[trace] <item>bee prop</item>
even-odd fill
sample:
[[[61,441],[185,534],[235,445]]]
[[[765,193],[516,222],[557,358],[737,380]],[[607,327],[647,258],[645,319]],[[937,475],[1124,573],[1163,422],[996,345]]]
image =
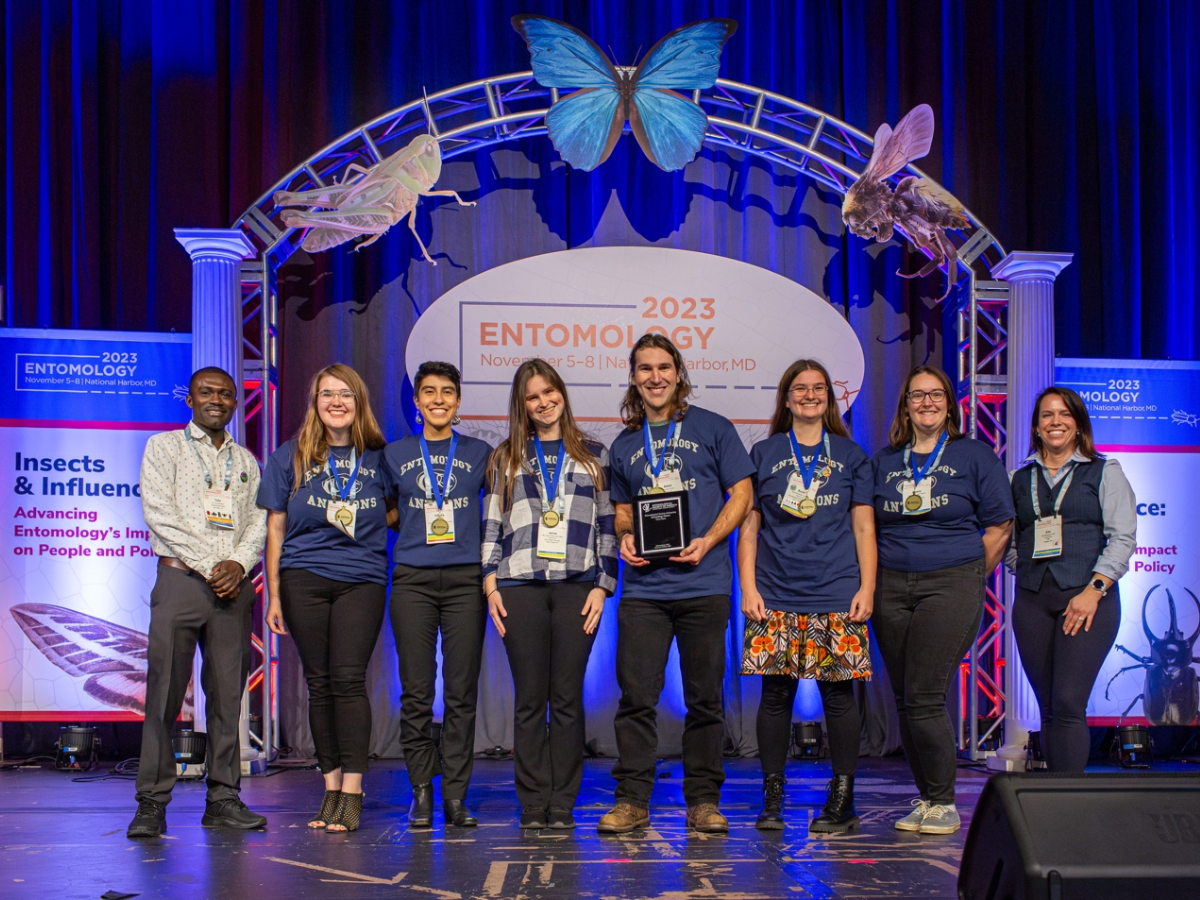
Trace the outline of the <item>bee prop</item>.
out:
[[[287,227],[309,229],[301,245],[309,253],[324,251],[361,235],[371,236],[357,245],[356,251],[372,243],[405,217],[426,261],[436,265],[415,229],[415,210],[420,197],[451,196],[462,206],[475,206],[451,190],[431,190],[441,173],[442,161],[438,140],[431,135],[422,135],[394,154],[367,168],[352,163],[347,168],[341,183],[304,191],[277,191],[273,198],[277,207],[307,207],[307,209],[284,209],[280,216]],[[355,172],[361,176],[352,182],[348,180]]]
[[[894,131],[884,122],[875,133],[873,152],[865,170],[846,193],[842,208],[843,222],[858,237],[884,242],[891,239],[895,226],[900,226],[918,248],[931,254],[931,259],[915,274],[896,273],[905,278],[924,277],[941,265],[947,265],[947,287],[939,301],[946,298],[957,279],[957,250],[944,232],[948,228],[960,229],[969,225],[963,206],[946,190],[913,175],[903,178],[893,191],[886,181],[911,161],[924,157],[929,152],[934,132],[934,116],[930,106],[923,104],[914,108],[900,120]]]
[[[529,45],[534,80],[546,88],[574,90],[557,101],[546,115],[546,126],[553,144],[568,165],[589,172],[610,156],[628,120],[635,138],[651,162],[667,171],[680,170],[699,153],[708,125],[707,116],[697,103],[677,92],[711,88],[717,79],[722,46],[738,27],[731,19],[702,20],[674,30],[657,42],[637,66],[614,66],[590,38],[567,23],[535,15],[514,15],[511,23]]]

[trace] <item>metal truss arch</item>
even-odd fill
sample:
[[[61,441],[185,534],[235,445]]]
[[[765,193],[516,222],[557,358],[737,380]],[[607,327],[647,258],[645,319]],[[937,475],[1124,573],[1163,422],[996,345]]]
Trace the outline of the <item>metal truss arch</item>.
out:
[[[416,136],[428,133],[438,137],[445,160],[515,140],[546,135],[545,116],[560,94],[536,83],[530,70],[471,81],[406,103],[338,137],[287,173],[260,196],[235,222],[258,252],[242,266],[247,391],[255,390],[256,406],[246,412],[256,448],[264,460],[278,444],[276,321],[278,312],[277,271],[299,247],[304,231],[284,226],[273,198],[277,191],[302,191],[345,180],[351,164],[368,168],[407,145]],[[873,150],[873,136],[825,112],[775,92],[720,78],[711,89],[692,93],[709,118],[706,145],[747,154],[782,169],[805,175],[843,195],[861,174]],[[965,211],[972,229],[948,233],[968,283],[955,308],[959,390],[967,432],[990,442],[1003,459],[1007,450],[1004,411],[1006,391],[1008,283],[991,278],[991,268],[1005,256],[1004,248],[973,212]],[[1007,626],[1002,578],[990,583],[981,637],[964,668],[963,683],[976,685],[962,705],[961,748],[974,758],[1003,717],[1003,641],[996,639]],[[276,659],[274,637],[264,630],[264,707],[276,707],[271,674]],[[910,165],[895,174],[893,182],[911,174],[932,181],[922,170]],[[994,724],[980,736],[976,725],[985,711]]]

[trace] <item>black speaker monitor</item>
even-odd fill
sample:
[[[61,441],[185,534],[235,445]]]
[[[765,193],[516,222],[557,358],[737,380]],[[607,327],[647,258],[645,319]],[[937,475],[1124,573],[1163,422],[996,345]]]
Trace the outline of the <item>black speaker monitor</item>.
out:
[[[1111,774],[1074,776],[998,774],[986,782],[967,835],[958,884],[959,900],[1189,900],[1200,898],[1200,776],[1189,774]]]

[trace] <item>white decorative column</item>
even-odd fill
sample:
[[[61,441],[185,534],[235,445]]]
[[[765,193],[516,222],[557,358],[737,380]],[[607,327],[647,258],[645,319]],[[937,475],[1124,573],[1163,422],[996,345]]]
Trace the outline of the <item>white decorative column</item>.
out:
[[[1054,383],[1054,284],[1058,275],[1072,260],[1074,254],[1025,251],[1009,253],[992,271],[992,275],[1009,282],[1007,345],[1007,395],[1006,422],[1009,469],[1018,469],[1028,453],[1033,402],[1039,392]],[[1006,700],[1005,743],[988,762],[989,769],[1025,771],[1025,748],[1029,732],[1040,727],[1040,716],[1035,697],[1022,668],[1011,625],[1015,585],[1010,577],[1008,585],[1005,648],[1006,669],[1004,686]]]
[[[242,441],[244,428],[243,400],[242,301],[240,282],[240,262],[254,253],[254,246],[239,229],[197,229],[175,228],[175,236],[191,257],[193,264],[192,301],[192,371],[207,366],[218,366],[231,374],[238,389],[238,410],[228,428],[236,441]]]
[[[244,434],[244,420],[242,299],[240,281],[240,262],[254,253],[254,246],[241,231],[234,229],[201,229],[175,228],[175,236],[188,253],[193,263],[192,299],[192,372],[207,366],[219,366],[231,375],[237,388],[238,408],[228,427],[235,441],[242,441]],[[265,769],[266,762],[250,743],[248,721],[248,696],[243,694],[240,733],[242,774],[248,774],[248,764],[260,771]],[[206,731],[204,694],[201,688],[201,658],[198,650],[193,667],[195,722],[196,731]]]

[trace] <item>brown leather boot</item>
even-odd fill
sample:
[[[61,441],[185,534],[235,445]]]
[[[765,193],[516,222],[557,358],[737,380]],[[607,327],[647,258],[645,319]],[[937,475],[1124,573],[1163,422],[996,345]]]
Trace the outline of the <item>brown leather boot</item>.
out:
[[[626,833],[638,828],[643,828],[649,825],[648,807],[637,805],[628,799],[619,799],[614,808],[600,818],[597,827],[599,833],[619,834]]]
[[[716,804],[711,802],[702,802],[688,808],[687,827],[700,833],[721,834],[728,834],[728,821],[720,812]]]

